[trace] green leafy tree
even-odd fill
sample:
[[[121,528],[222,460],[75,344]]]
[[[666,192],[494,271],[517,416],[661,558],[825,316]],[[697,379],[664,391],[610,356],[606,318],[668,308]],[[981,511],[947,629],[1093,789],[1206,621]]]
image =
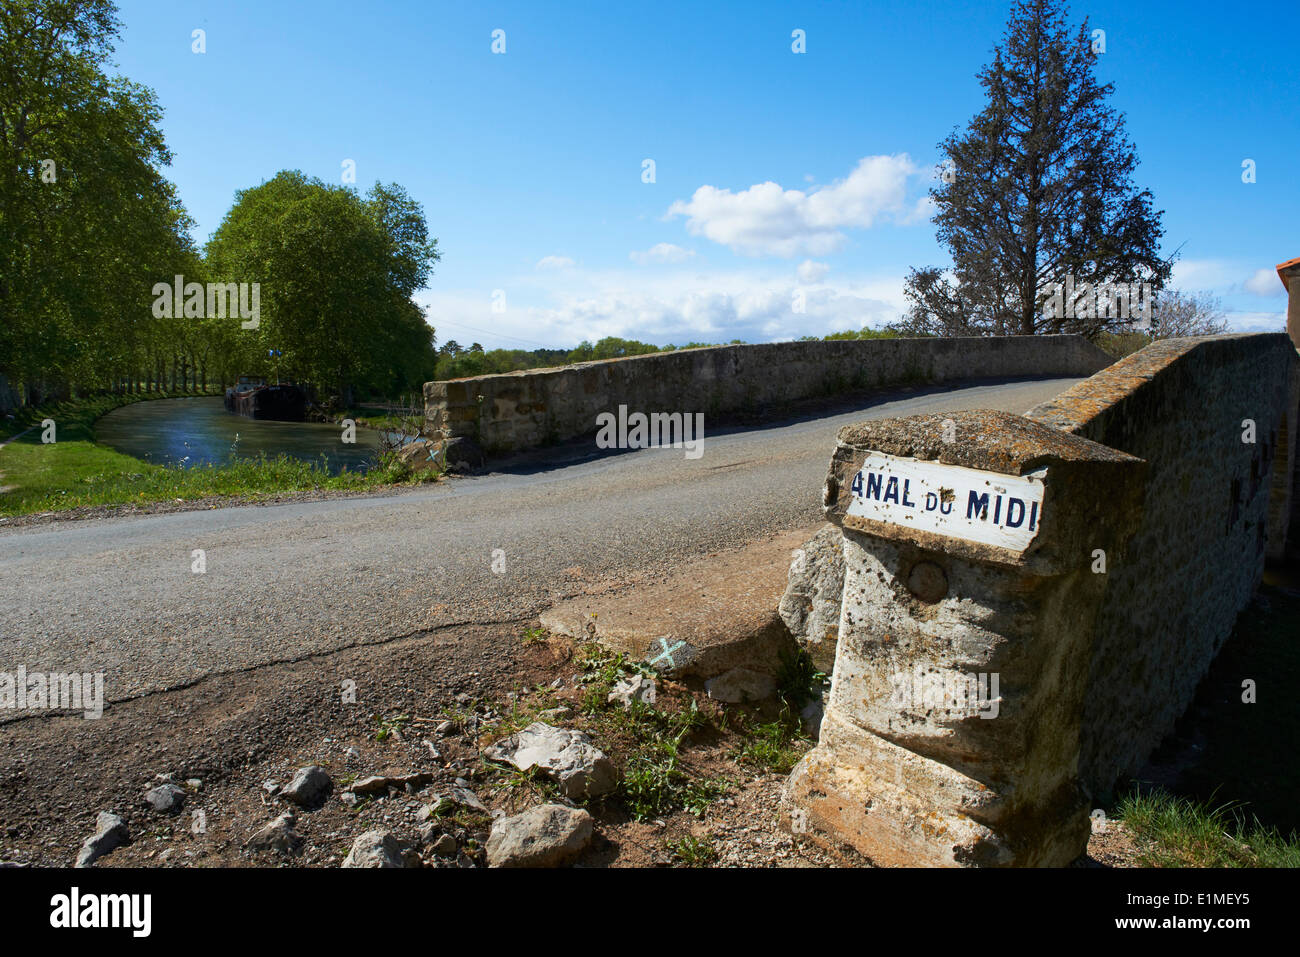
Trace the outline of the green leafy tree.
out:
[[[932,266],[912,270],[905,288],[910,310],[900,326],[904,331],[956,335],[999,335],[1074,332],[1091,336],[1124,324],[1118,317],[1070,318],[1044,314],[1054,284],[1071,275],[1076,283],[1150,282],[1157,291],[1169,276],[1172,264],[1159,258],[1160,212],[1154,210],[1152,193],[1132,185],[1138,157],[1126,134],[1123,115],[1108,104],[1113,85],[1098,83],[1094,73],[1096,58],[1087,21],[1072,32],[1060,0],[1017,0],[993,62],[978,75],[988,101],[963,133],[954,132],[939,146],[947,158],[938,185],[931,191],[939,237],[954,260],[951,272]]]
[[[255,371],[269,371],[271,351],[277,352],[274,369],[281,375],[317,385],[324,394],[334,394],[341,406],[351,405],[356,387],[394,395],[419,384],[416,379],[434,368],[434,334],[410,296],[425,284],[439,255],[436,240],[429,240],[422,210],[398,185],[376,185],[365,198],[348,188],[329,186],[298,171],[284,171],[264,184],[238,192],[233,206],[206,247],[209,272],[223,281],[261,283],[261,314],[258,329],[249,331],[244,354]]]
[[[172,160],[160,130],[161,111],[151,90],[120,77],[109,77],[104,69],[120,29],[115,6],[106,0],[7,0],[0,4],[0,374],[26,383],[28,399],[67,392],[75,382],[84,387],[138,381],[159,333],[150,313],[152,283],[198,264],[187,230],[193,225],[160,169]]]
[[[585,340],[569,354],[568,361],[573,362],[591,361],[655,353],[662,351],[658,346],[648,343],[611,336],[600,339],[594,346]]]

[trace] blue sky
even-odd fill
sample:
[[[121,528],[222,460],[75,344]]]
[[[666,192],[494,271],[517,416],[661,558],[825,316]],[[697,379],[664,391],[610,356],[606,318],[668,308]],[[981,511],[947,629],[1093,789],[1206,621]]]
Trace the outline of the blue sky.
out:
[[[213,0],[124,0],[117,69],[158,92],[174,163],[169,171],[205,242],[229,208],[235,192],[289,168],[340,183],[345,159],[355,161],[357,186],[397,180],[422,204],[444,256],[421,299],[440,339],[502,347],[567,346],[611,334],[667,342],[781,339],[891,322],[903,310],[902,281],[910,266],[948,263],[923,204],[944,135],[967,122],[983,103],[975,75],[1004,31],[1007,2],[652,3],[220,2]],[[1284,329],[1285,297],[1271,267],[1300,253],[1300,127],[1293,115],[1300,68],[1282,4],[1230,8],[1217,0],[1108,2],[1073,5],[1072,16],[1106,32],[1098,75],[1111,82],[1142,161],[1136,177],[1164,211],[1166,253],[1183,247],[1175,284],[1220,295],[1234,328]],[[1241,182],[1245,159],[1256,161],[1256,183]],[[791,51],[795,29],[806,32],[806,53]],[[206,53],[192,52],[195,29],[205,30]],[[505,53],[492,53],[494,30],[505,33]],[[642,182],[646,159],[654,160],[654,183]]]

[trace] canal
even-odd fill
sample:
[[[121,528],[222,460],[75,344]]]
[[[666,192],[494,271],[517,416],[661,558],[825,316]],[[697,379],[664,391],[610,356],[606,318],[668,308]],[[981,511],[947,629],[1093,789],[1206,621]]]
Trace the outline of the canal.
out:
[[[341,425],[253,420],[226,412],[220,396],[143,401],[121,407],[100,418],[95,425],[96,441],[114,449],[155,464],[191,466],[228,463],[233,455],[240,459],[274,458],[282,454],[307,461],[320,462],[323,455],[331,475],[344,470],[363,471],[373,464],[381,433],[357,427],[355,444],[343,444]]]

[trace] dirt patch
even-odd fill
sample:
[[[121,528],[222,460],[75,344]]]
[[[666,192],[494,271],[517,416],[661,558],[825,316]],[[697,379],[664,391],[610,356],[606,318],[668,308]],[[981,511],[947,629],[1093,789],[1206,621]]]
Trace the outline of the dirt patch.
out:
[[[1140,851],[1135,839],[1121,821],[1107,821],[1102,829],[1095,828],[1089,839],[1086,858],[1079,862],[1082,866],[1097,866],[1115,868],[1137,867],[1136,859]]]
[[[49,714],[0,724],[0,860],[40,866],[70,866],[103,809],[125,819],[132,839],[97,866],[154,867],[331,867],[340,865],[356,837],[367,830],[387,829],[410,847],[409,862],[438,867],[482,867],[491,815],[512,814],[558,797],[553,783],[481,759],[482,748],[537,719],[583,730],[614,760],[624,778],[648,753],[659,759],[661,741],[647,751],[644,722],[630,721],[619,706],[601,706],[613,669],[584,660],[584,647],[523,621],[487,626],[457,626],[409,638],[203,679],[194,685],[114,704],[97,720]],[[596,820],[596,836],[577,867],[723,866],[776,867],[864,866],[870,863],[851,853],[832,854],[791,833],[779,800],[788,765],[813,743],[799,736],[774,751],[753,750],[753,726],[774,720],[774,708],[722,707],[696,687],[660,678],[655,709],[667,726],[692,711],[699,713],[678,749],[676,797],[661,810],[638,813],[624,791],[585,804]],[[325,767],[335,786],[318,808],[295,810],[301,846],[294,855],[244,849],[248,837],[291,807],[277,795],[299,768],[313,764]],[[1121,826],[1113,823],[1093,838],[1082,866],[1127,866],[1136,852]],[[403,776],[424,772],[428,780],[354,799],[346,797],[348,785],[372,775]],[[142,798],[166,774],[187,791],[180,813],[157,813]],[[456,786],[469,788],[486,804],[488,815],[453,806],[431,817],[424,808]]]
[[[123,816],[133,841],[102,860],[110,866],[338,866],[359,833],[378,828],[390,830],[430,866],[480,866],[490,818],[460,811],[422,820],[421,808],[459,783],[476,792],[492,813],[514,813],[548,798],[547,784],[481,760],[481,748],[528,718],[528,708],[571,706],[575,717],[555,723],[575,727],[590,725],[578,712],[588,686],[577,681],[573,645],[562,639],[539,639],[526,621],[501,625],[455,627],[414,637],[206,679],[188,687],[111,705],[98,720],[45,714],[0,725],[0,860],[44,866],[69,866],[103,809]],[[722,722],[682,747],[686,780],[727,781],[725,790],[693,813],[681,807],[638,821],[618,796],[590,803],[598,834],[579,866],[647,866],[683,863],[671,846],[689,837],[708,843],[711,863],[753,866],[823,866],[840,862],[785,832],[777,803],[784,775],[743,767],[734,756],[743,737]],[[296,811],[301,850],[294,856],[244,850],[247,837],[288,809],[271,785],[286,786],[296,769],[314,763],[327,769],[335,788],[318,809]],[[427,771],[428,783],[344,803],[345,786],[369,775],[406,775]],[[142,798],[166,774],[187,791],[184,806],[176,815],[153,811]],[[694,689],[665,688],[665,708],[717,707]],[[433,854],[431,842],[445,833],[457,840],[455,856]],[[616,734],[597,740],[618,764],[625,760]]]

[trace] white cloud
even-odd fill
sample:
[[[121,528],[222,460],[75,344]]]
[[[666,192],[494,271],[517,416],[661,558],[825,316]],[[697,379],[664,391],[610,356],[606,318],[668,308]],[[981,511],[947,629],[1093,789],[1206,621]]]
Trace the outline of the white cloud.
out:
[[[1262,312],[1228,311],[1223,315],[1231,332],[1241,333],[1250,332],[1286,332],[1286,311],[1276,313]]]
[[[1183,290],[1200,290],[1223,287],[1238,281],[1239,270],[1230,263],[1222,260],[1179,260],[1174,265],[1171,283],[1174,287]]]
[[[659,243],[645,251],[633,251],[629,257],[632,261],[642,265],[656,263],[681,263],[695,255],[694,251],[669,243]]]
[[[915,220],[918,210],[907,208],[906,195],[909,178],[920,172],[907,153],[864,157],[847,177],[828,186],[786,190],[771,180],[736,193],[709,185],[699,187],[689,201],[675,201],[668,210],[667,217],[685,216],[688,231],[729,247],[739,253],[753,256],[768,255],[790,258],[797,255],[823,256],[841,247],[846,239],[844,228],[869,228],[881,218],[891,216],[896,220]]]
[[[575,266],[575,261],[568,257],[551,255],[539,260],[535,268],[539,270],[554,269],[563,269]]]
[[[904,310],[903,277],[839,277],[812,289],[801,285],[791,273],[767,275],[750,269],[704,274],[689,270],[647,272],[639,269],[596,271],[578,269],[559,274],[528,274],[499,281],[509,294],[506,313],[492,313],[488,292],[429,290],[421,298],[439,340],[479,341],[489,348],[570,347],[610,335],[678,346],[691,341],[725,342],[736,338],[755,343],[881,325],[896,320]],[[794,312],[795,293],[803,289],[804,313]]]
[[[814,283],[825,277],[830,272],[830,267],[825,263],[812,260],[806,260],[798,266],[796,271],[800,280],[806,283]]]
[[[1249,292],[1259,296],[1283,296],[1286,291],[1279,278],[1275,268],[1261,268],[1243,283],[1244,289]]]

